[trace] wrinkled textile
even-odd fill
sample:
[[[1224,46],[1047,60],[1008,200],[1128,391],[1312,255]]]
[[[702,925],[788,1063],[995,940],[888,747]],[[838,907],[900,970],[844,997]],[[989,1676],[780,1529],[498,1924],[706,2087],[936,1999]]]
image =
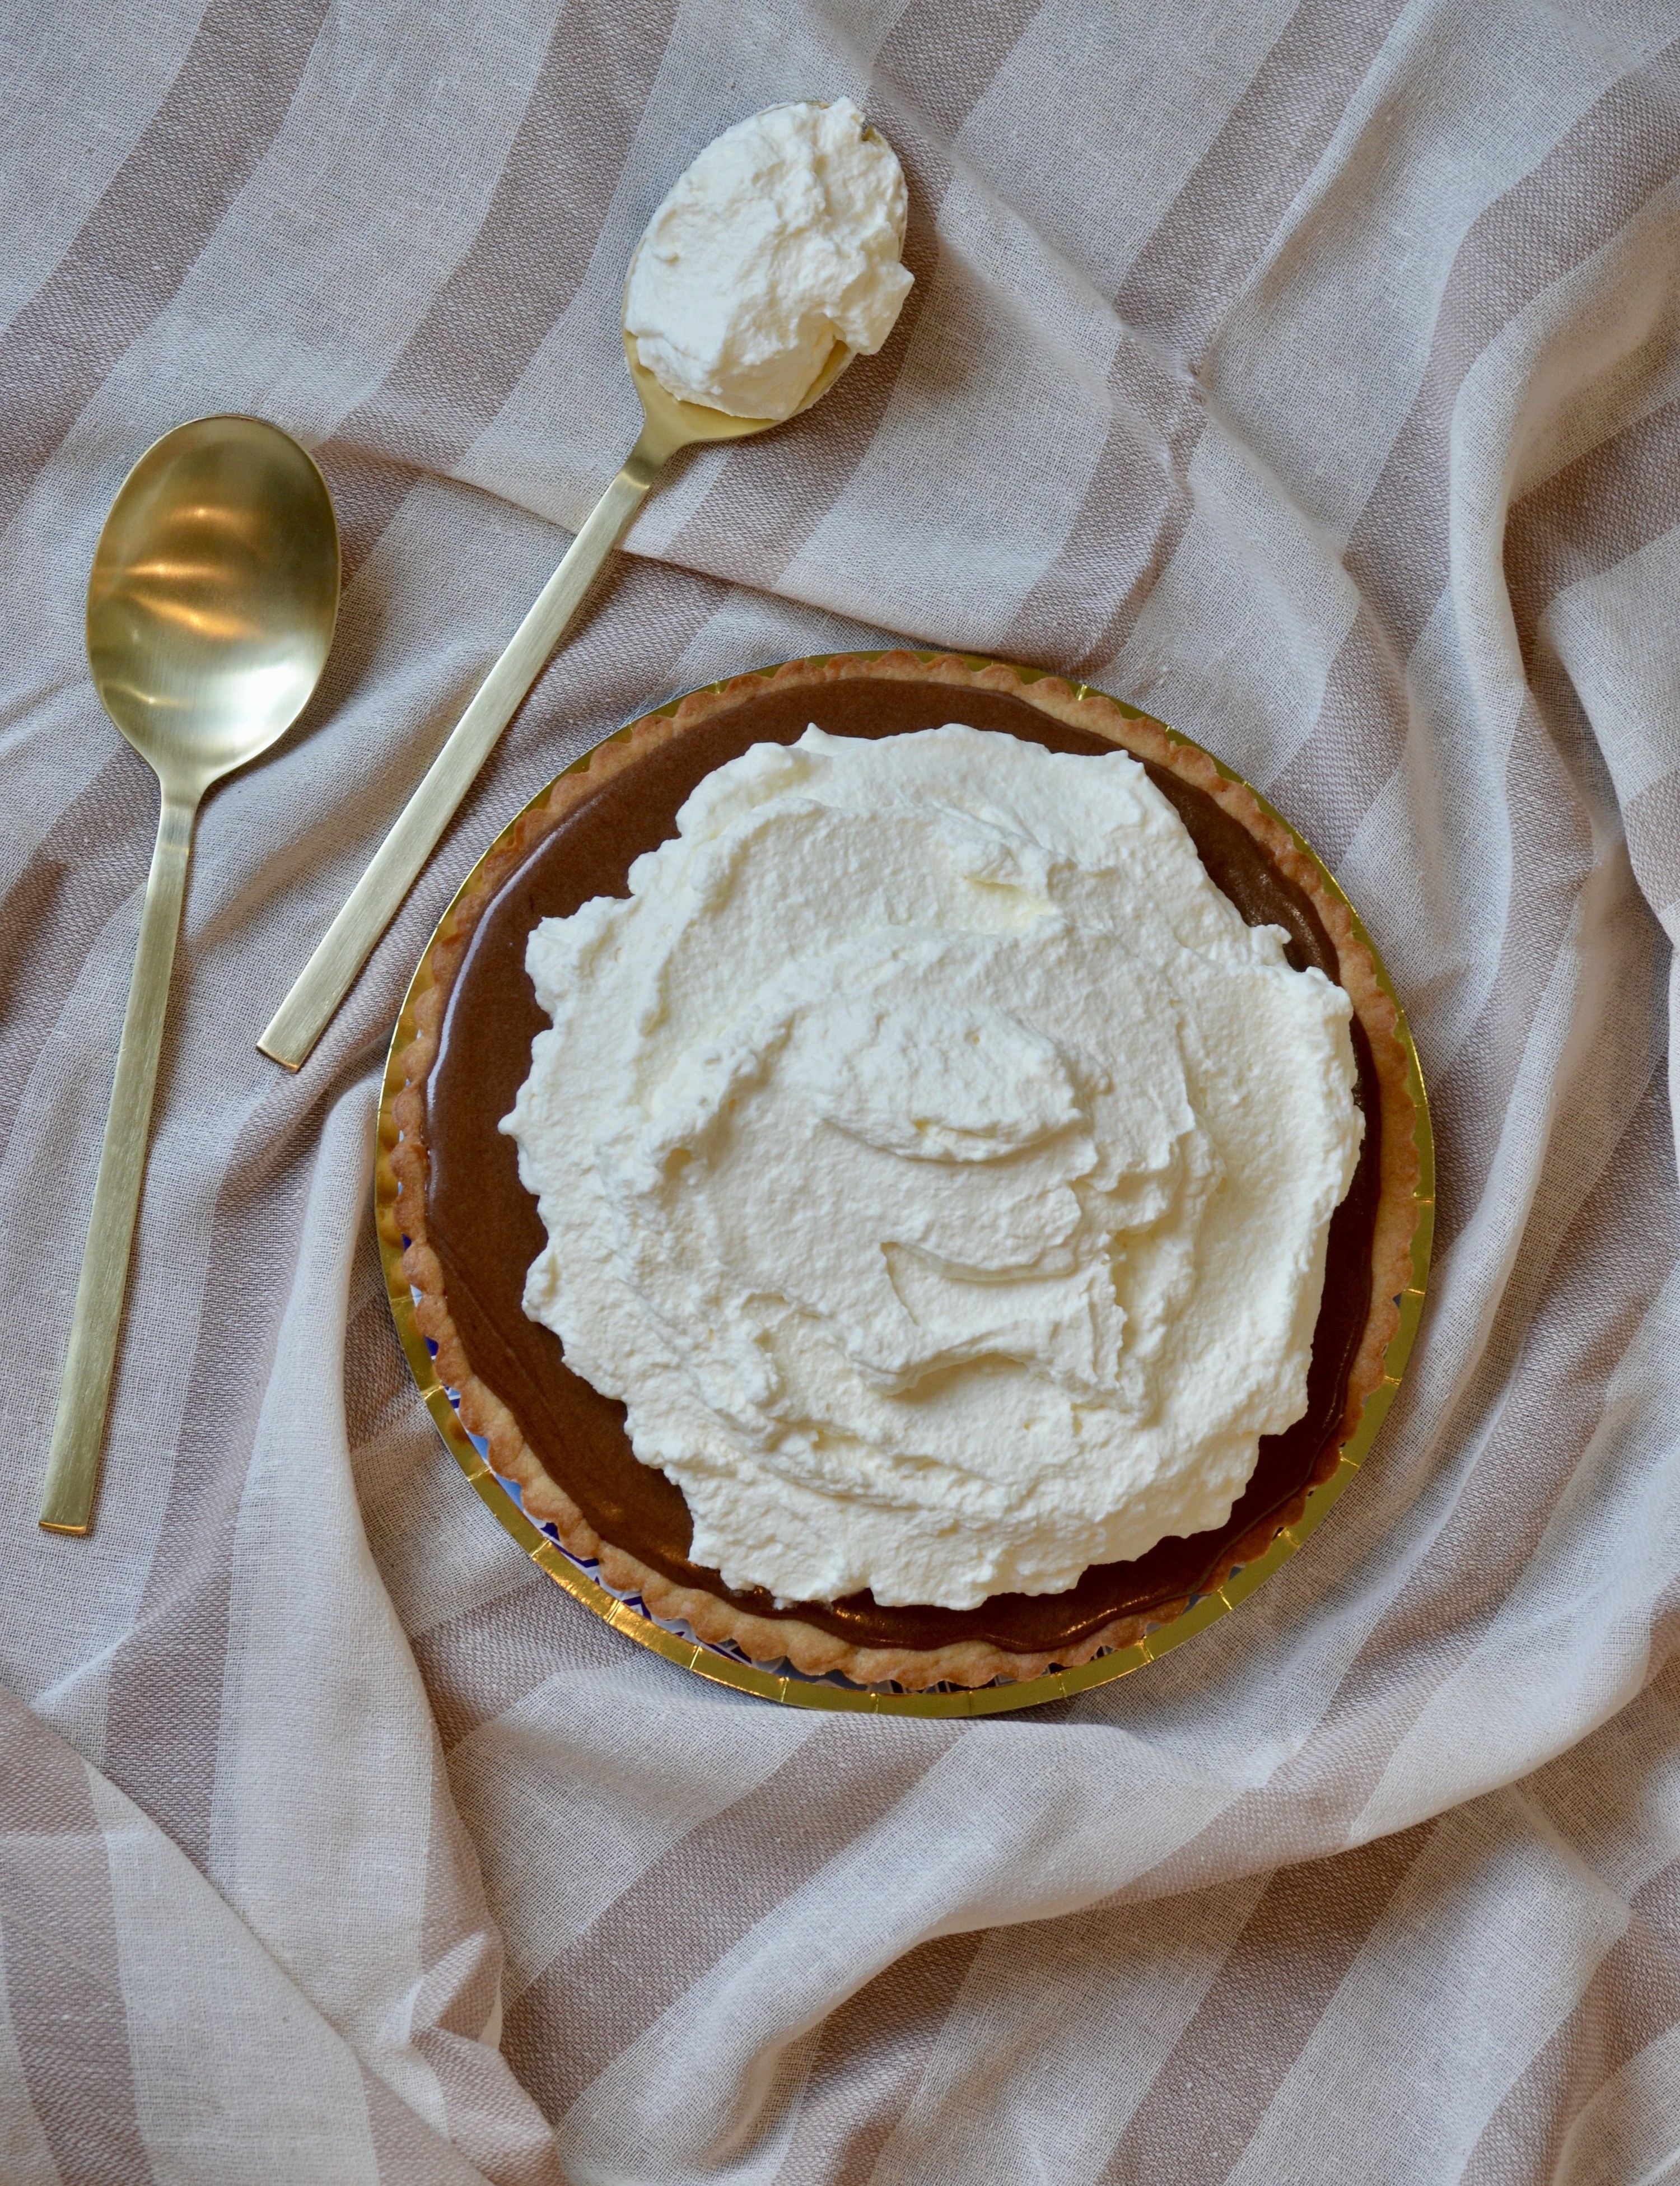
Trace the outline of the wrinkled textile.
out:
[[[1680,1291],[1667,941],[1680,902],[1680,31],[1672,0],[524,0],[455,9],[393,0],[15,0],[0,31],[0,1286],[9,1341],[0,1710],[0,2175],[8,2181],[762,2182],[762,2186],[1279,2180],[1608,2186],[1680,2175],[1680,1673],[1670,1668],[1680,1559]],[[533,1570],[476,1503],[429,1427],[389,1331],[367,1209],[382,1051],[411,967],[462,872],[522,801],[606,731],[672,692],[772,659],[901,638],[1055,664],[1166,717],[1263,786],[1336,867],[1385,951],[1413,1017],[1440,1137],[1440,1242],[1422,1340],[1374,1460],[1305,1551],[1232,1617],[1133,1679],[1037,1714],[962,1724],[814,1716],[718,1690],[619,1639]],[[848,94],[882,126],[910,178],[912,293],[893,340],[810,415],[759,441],[701,454],[663,483],[309,1066],[283,1077],[252,1043],[441,737],[634,437],[616,319],[628,251],[671,177],[729,121],[786,98]],[[81,594],[97,528],[128,463],[166,426],[224,408],[272,416],[317,451],[342,512],[347,586],[326,681],[299,728],[204,808],[177,970],[97,1533],[82,1543],[40,1534],[36,1506],[154,821],[152,779],[101,715],[81,656]]]

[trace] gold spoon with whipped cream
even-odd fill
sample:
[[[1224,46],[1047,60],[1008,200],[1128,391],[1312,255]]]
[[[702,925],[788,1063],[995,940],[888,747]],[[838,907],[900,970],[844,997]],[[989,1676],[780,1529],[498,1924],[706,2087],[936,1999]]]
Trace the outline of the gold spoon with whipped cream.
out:
[[[898,263],[904,233],[903,176],[890,150],[848,101],[804,102],[748,118],[708,146],[661,205],[633,257],[626,289],[623,345],[645,421],[633,450],[580,528],[567,553],[486,677],[257,1044],[262,1052],[294,1071],[305,1061],[398,910],[501,733],[519,707],[669,459],[690,445],[742,440],[811,407],[834,384],[858,350],[841,337],[864,276],[884,274],[890,294],[862,323],[862,340],[872,350],[884,342],[910,280]],[[798,244],[814,221],[814,203],[831,230],[848,220],[865,247],[817,255],[784,330],[790,343],[816,343],[815,373],[799,400],[770,415],[747,415],[684,399],[643,362],[637,339],[648,340],[648,327],[630,328],[638,259],[652,241],[671,265],[692,247],[704,277],[688,286],[695,322],[711,322],[731,262],[769,264],[785,239]],[[749,132],[777,124],[793,154],[787,188],[780,194]],[[888,185],[888,201],[860,220],[858,176],[846,168],[847,155],[863,147]],[[836,263],[849,278],[850,294],[820,295],[821,274],[833,285]],[[722,170],[723,189],[707,195],[708,162]],[[687,326],[673,328],[676,350],[688,349]],[[651,353],[669,356],[672,342],[653,341]],[[787,236],[774,232],[779,211]]]
[[[83,1535],[90,1530],[132,1245],[143,1185],[154,1093],[197,808],[210,784],[260,754],[288,728],[314,690],[328,653],[338,608],[340,562],[336,519],[326,485],[308,454],[280,429],[249,416],[216,416],[182,425],[158,440],[126,476],[102,529],[90,575],[86,609],[86,644],[94,685],[114,724],[160,777],[160,811],[51,1443],[40,1522],[48,1531]]]

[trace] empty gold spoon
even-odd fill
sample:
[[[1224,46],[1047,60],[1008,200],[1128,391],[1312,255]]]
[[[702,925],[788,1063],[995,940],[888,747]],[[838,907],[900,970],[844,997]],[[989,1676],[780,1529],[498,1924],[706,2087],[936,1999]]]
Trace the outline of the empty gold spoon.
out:
[[[153,1097],[196,810],[209,786],[267,749],[295,719],[317,682],[331,643],[339,592],[339,545],[331,498],[314,462],[287,434],[256,418],[220,415],[181,426],[154,444],[125,479],[100,535],[89,583],[85,634],[93,683],[115,726],[160,777],[161,808],[51,1445],[40,1524],[50,1531],[81,1535],[90,1531],[129,1259],[143,1177]]]
[[[597,573],[625,532],[664,463],[679,451],[695,443],[736,440],[766,430],[776,420],[741,417],[677,400],[642,365],[628,328],[623,336],[630,371],[644,412],[644,426],[630,454],[580,530],[563,560],[486,677],[260,1039],[258,1048],[288,1069],[297,1069],[307,1057],[409,891],[490,753],[553,651]],[[837,343],[798,410],[805,411],[826,393],[854,352]]]

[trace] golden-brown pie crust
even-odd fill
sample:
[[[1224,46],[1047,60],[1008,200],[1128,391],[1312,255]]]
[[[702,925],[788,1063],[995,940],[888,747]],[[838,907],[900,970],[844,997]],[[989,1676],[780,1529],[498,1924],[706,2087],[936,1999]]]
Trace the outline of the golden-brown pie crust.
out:
[[[1279,1532],[1300,1516],[1311,1487],[1332,1475],[1368,1398],[1384,1379],[1384,1357],[1398,1326],[1397,1296],[1410,1281],[1419,1163],[1398,1016],[1343,899],[1326,886],[1320,869],[1245,784],[1225,776],[1205,753],[1105,697],[1049,675],[1028,679],[1011,665],[898,652],[798,662],[692,694],[671,712],[646,716],[596,748],[526,813],[455,905],[431,950],[432,984],[415,1002],[416,1035],[400,1060],[405,1081],[392,1107],[401,1136],[391,1157],[409,1242],[403,1270],[417,1292],[416,1324],[436,1347],[439,1374],[459,1395],[462,1421],[486,1441],[493,1469],[518,1484],[527,1513],[553,1527],[573,1555],[597,1561],[602,1582],[619,1594],[637,1594],[655,1618],[686,1622],[700,1640],[734,1644],[755,1662],[787,1662],[807,1676],[837,1672],[860,1685],[890,1682],[910,1691],[1032,1679],[1134,1643],[1182,1611],[1187,1601],[1158,1603],[1145,1615],[1124,1615],[1061,1651],[1017,1654],[979,1639],[930,1650],[864,1647],[797,1619],[762,1617],[708,1591],[678,1584],[600,1535],[536,1456],[507,1406],[473,1371],[450,1313],[443,1267],[428,1240],[425,1080],[435,1057],[447,998],[479,917],[536,844],[608,777],[765,687],[821,687],[842,679],[923,680],[960,689],[998,691],[1167,769],[1212,799],[1311,903],[1336,949],[1339,974],[1369,1044],[1379,1098],[1381,1157],[1372,1257],[1372,1304],[1349,1376],[1341,1429],[1329,1439],[1309,1482],[1224,1552],[1202,1586],[1207,1592],[1264,1553]]]

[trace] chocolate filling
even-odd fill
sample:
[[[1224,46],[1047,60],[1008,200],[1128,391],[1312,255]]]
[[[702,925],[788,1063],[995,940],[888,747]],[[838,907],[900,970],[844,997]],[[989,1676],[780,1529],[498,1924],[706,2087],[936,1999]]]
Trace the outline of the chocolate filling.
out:
[[[763,1617],[793,1617],[861,1645],[925,1649],[977,1639],[1023,1654],[1068,1645],[1120,1616],[1145,1611],[1196,1592],[1233,1545],[1312,1482],[1335,1445],[1346,1404],[1348,1375],[1368,1319],[1380,1163],[1379,1129],[1369,1128],[1352,1189],[1333,1219],[1304,1416],[1284,1434],[1262,1438],[1254,1476],[1222,1529],[1163,1540],[1140,1560],[1089,1567],[1072,1590],[1050,1595],[997,1595],[973,1611],[879,1606],[870,1594],[778,1610],[768,1591],[728,1589],[716,1572],[690,1561],[691,1515],[676,1484],[636,1459],[624,1428],[624,1410],[568,1370],[558,1338],[522,1311],[524,1274],[546,1242],[535,1201],[519,1184],[514,1142],[498,1129],[529,1068],[532,1039],[547,1025],[524,967],[527,936],[541,917],[568,915],[596,894],[626,894],[632,860],[675,834],[677,810],[703,776],[759,742],[792,743],[813,719],[834,734],[872,737],[936,726],[954,718],[1070,753],[1102,754],[1114,748],[1010,696],[916,681],[859,681],[753,695],[642,757],[574,807],[509,877],[479,920],[452,990],[427,1093],[428,1236],[444,1268],[449,1309],[474,1372],[508,1404],[537,1457],[603,1537],[680,1584],[703,1588]],[[1310,901],[1268,859],[1248,832],[1203,792],[1146,761],[1151,778],[1179,812],[1210,873],[1250,923],[1274,923],[1287,933],[1289,961],[1338,976],[1335,950]],[[1380,1115],[1369,1045],[1354,1021],[1359,1100],[1369,1120]]]

